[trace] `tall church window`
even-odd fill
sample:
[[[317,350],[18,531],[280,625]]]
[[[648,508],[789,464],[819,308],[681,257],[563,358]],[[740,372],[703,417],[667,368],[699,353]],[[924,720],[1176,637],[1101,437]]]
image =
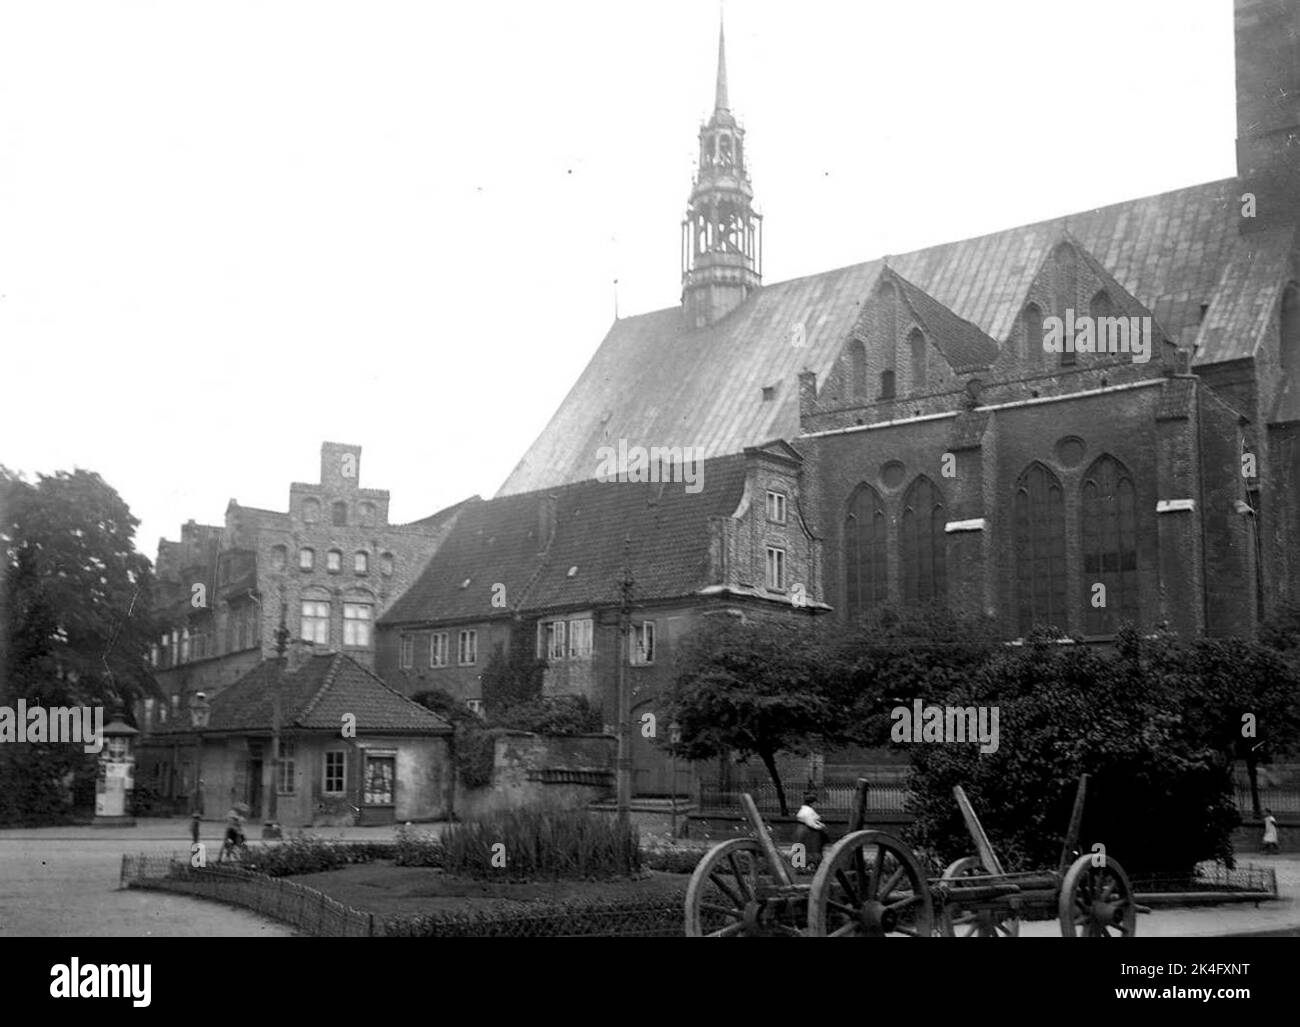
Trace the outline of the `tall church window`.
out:
[[[1016,601],[1019,632],[1026,636],[1034,625],[1055,627],[1063,631],[1067,628],[1066,603],[1067,589],[1065,555],[1065,518],[1062,486],[1056,476],[1042,464],[1034,463],[1022,473],[1016,483],[1013,502],[1014,547],[1016,564]]]
[[[1056,314],[1064,320],[1067,316],[1067,311],[1073,308],[1077,301],[1077,274],[1075,254],[1072,248],[1067,244],[1062,243],[1053,252],[1054,274],[1056,297]],[[1059,363],[1063,366],[1076,364],[1076,353],[1071,350],[1062,350]]]
[[[910,352],[911,374],[911,387],[913,392],[922,392],[928,387],[926,341],[919,329],[914,329],[910,334],[908,340]]]
[[[1030,303],[1025,307],[1022,316],[1022,326],[1024,342],[1024,359],[1026,364],[1033,367],[1041,367],[1043,358],[1044,316],[1041,309],[1035,304]]]
[[[920,476],[910,486],[904,498],[901,522],[903,596],[905,605],[946,602],[946,512],[941,492],[926,476]]]
[[[886,524],[883,503],[878,493],[868,485],[862,483],[854,492],[850,499],[844,525],[845,566],[846,570],[846,612],[850,621],[858,621],[872,606],[886,602],[887,596],[886,565]]]
[[[1083,595],[1086,633],[1092,635],[1113,634],[1124,621],[1136,619],[1138,607],[1136,491],[1132,475],[1120,462],[1104,454],[1089,468],[1082,482],[1081,532],[1083,555]]]
[[[859,339],[853,338],[847,343],[848,355],[849,394],[851,399],[859,401],[865,401],[867,392],[867,361],[865,344]]]

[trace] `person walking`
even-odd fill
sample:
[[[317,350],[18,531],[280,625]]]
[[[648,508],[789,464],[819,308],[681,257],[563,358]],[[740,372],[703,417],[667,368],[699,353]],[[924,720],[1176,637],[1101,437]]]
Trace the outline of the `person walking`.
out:
[[[1276,819],[1268,807],[1264,809],[1262,848],[1265,853],[1274,854],[1278,852],[1278,833]]]

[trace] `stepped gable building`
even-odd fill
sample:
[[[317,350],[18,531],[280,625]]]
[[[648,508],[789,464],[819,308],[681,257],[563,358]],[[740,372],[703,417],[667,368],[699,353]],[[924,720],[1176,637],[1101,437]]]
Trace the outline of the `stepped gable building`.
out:
[[[586,695],[602,712],[606,725],[615,724],[620,660],[625,664],[634,724],[646,713],[661,713],[659,699],[670,680],[674,646],[699,617],[731,610],[758,616],[798,606],[819,609],[818,545],[806,524],[795,493],[802,460],[787,443],[779,441],[689,467],[690,482],[676,477],[682,467],[655,470],[656,481],[588,481],[467,504],[417,582],[380,618],[375,668],[385,681],[409,695],[436,687],[478,708],[482,699],[481,674],[492,653],[506,650],[518,632],[546,663],[544,695]],[[669,787],[667,764],[656,747],[634,731],[634,785],[640,793],[664,793]],[[628,584],[629,641],[625,651],[621,632],[626,580]]]
[[[602,446],[699,447],[711,461],[776,438],[788,440],[800,468],[790,494],[820,546],[819,593],[836,617],[855,618],[875,605],[930,602],[999,618],[1012,637],[1039,625],[1087,638],[1108,639],[1122,622],[1247,635],[1300,580],[1300,141],[1300,0],[1235,0],[1239,173],[1234,177],[780,283],[762,285],[760,235],[741,131],[730,109],[721,41],[715,111],[700,133],[700,162],[684,225],[681,303],[670,308],[617,320],[553,418],[500,489],[499,501],[592,478]]]
[[[418,576],[459,513],[458,505],[407,525],[389,523],[389,491],[360,487],[361,446],[327,442],[322,445],[320,482],[290,484],[287,512],[260,509],[229,501],[224,525],[183,524],[179,543],[160,539],[157,565],[158,611],[169,626],[150,655],[165,699],[145,701],[136,722],[147,732],[178,720],[189,723],[188,700],[203,691],[209,700],[277,653],[277,631],[283,623],[289,639],[309,642],[316,651],[341,651],[367,667],[373,666],[375,621]],[[189,785],[180,782],[173,765],[162,789],[166,795],[184,795]]]

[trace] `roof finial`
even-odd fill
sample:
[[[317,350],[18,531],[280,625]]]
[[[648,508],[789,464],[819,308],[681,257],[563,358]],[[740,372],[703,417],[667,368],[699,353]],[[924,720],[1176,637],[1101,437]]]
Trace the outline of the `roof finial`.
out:
[[[718,64],[715,99],[715,111],[730,111],[729,104],[726,69],[725,46],[725,35],[722,14],[720,5],[719,45],[718,54]]]

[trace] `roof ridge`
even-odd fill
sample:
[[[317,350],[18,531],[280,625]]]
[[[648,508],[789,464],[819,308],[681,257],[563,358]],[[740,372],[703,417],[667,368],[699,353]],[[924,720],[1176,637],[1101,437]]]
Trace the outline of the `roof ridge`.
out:
[[[349,661],[382,688],[408,704],[446,725],[451,726],[449,721],[391,686],[372,670],[348,656]]]
[[[339,663],[344,656],[342,652],[336,651],[330,654],[331,661],[320,686],[305,705],[301,708],[295,718],[295,723],[306,720],[324,695],[333,685],[336,676]],[[300,666],[295,673],[301,673],[303,667]]]

